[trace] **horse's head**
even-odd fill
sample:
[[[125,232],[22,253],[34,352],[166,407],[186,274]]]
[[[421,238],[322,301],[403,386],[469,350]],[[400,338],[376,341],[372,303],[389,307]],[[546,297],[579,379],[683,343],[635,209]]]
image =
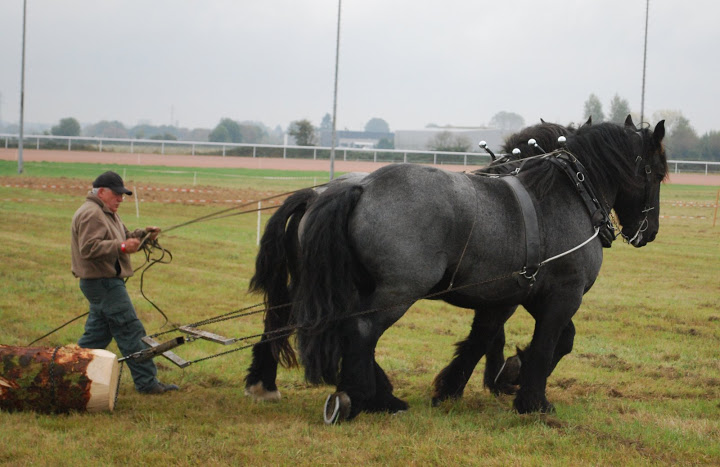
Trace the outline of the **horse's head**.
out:
[[[662,141],[665,134],[664,120],[659,122],[652,131],[648,128],[637,129],[629,115],[625,123],[625,131],[631,135],[633,142],[633,159],[635,183],[620,187],[614,207],[616,213],[622,226],[621,234],[632,246],[641,247],[654,240],[659,229],[660,184],[666,178],[668,169],[666,156]]]

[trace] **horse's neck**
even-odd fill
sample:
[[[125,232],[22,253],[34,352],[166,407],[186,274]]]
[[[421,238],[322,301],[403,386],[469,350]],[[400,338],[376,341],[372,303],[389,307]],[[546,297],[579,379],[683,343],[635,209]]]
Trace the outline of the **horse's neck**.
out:
[[[601,199],[597,200],[600,201],[608,211],[614,208],[615,202],[617,198],[619,187],[617,183],[604,184],[598,183],[593,183],[593,187],[596,192],[596,195]]]

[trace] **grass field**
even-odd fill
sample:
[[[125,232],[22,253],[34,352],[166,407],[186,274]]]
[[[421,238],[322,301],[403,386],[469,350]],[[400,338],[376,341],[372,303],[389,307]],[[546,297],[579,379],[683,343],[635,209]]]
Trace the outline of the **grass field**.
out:
[[[322,403],[332,388],[307,386],[300,370],[279,370],[278,383],[284,398],[278,404],[252,402],[243,395],[243,377],[251,359],[247,349],[179,369],[163,359],[157,359],[162,381],[180,384],[182,391],[164,396],[143,396],[134,392],[128,370],[124,372],[116,411],[103,414],[44,415],[32,413],[0,413],[0,463],[8,465],[229,464],[382,464],[595,465],[720,464],[720,226],[711,226],[717,187],[669,185],[663,187],[661,228],[656,241],[639,250],[617,241],[606,253],[601,275],[574,319],[577,330],[574,351],[562,360],[548,382],[548,398],[558,408],[554,415],[516,415],[509,395],[496,398],[483,389],[480,372],[469,382],[464,399],[430,407],[431,380],[453,355],[453,344],[467,336],[472,312],[433,302],[419,302],[380,341],[376,356],[394,383],[397,395],[412,404],[409,412],[394,416],[362,414],[350,423],[326,428],[322,420]],[[255,192],[258,199],[320,182],[324,174],[198,169],[188,169],[109,167],[88,164],[30,163],[22,175],[14,174],[15,164],[0,162],[0,344],[24,345],[86,310],[86,303],[70,271],[69,225],[73,213],[83,200],[83,192],[25,187],[32,179],[56,179],[64,185],[87,184],[98,173],[109,168],[125,174],[129,184],[180,187],[202,186]],[[173,253],[172,264],[154,266],[144,277],[144,293],[177,324],[189,323],[259,303],[262,297],[246,294],[256,252],[257,215],[252,214],[181,227],[160,237],[162,245]],[[130,200],[119,211],[129,228],[153,225],[168,227],[228,207],[156,201],[142,202],[139,219]],[[163,319],[140,294],[138,276],[128,281],[128,290],[149,333],[163,331]],[[208,330],[233,338],[262,331],[260,314],[208,326]],[[534,321],[521,310],[507,324],[508,353],[529,342]],[[196,359],[229,349],[201,340],[175,349],[183,358]],[[41,341],[48,346],[74,343],[82,332],[82,319]]]

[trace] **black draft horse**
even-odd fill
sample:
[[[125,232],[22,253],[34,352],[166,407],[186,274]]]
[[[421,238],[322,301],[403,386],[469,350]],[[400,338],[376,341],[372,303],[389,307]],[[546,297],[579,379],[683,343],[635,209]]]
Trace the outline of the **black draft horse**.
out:
[[[536,323],[531,343],[525,351],[514,408],[521,413],[554,410],[545,395],[547,379],[561,358],[572,350],[574,331],[570,321],[597,277],[602,263],[602,247],[597,230],[613,208],[622,227],[621,233],[636,248],[653,241],[659,229],[659,197],[661,181],[667,176],[667,162],[662,143],[665,131],[662,120],[653,130],[636,128],[629,117],[624,126],[607,123],[582,128],[567,138],[567,148],[542,158],[529,160],[515,176],[492,178],[409,164],[387,166],[356,182],[329,188],[312,203],[300,224],[300,277],[294,288],[293,318],[296,322],[301,359],[308,382],[337,385],[325,404],[326,423],[352,418],[362,412],[395,412],[407,409],[407,403],[393,396],[391,383],[373,356],[382,333],[400,318],[417,299],[425,298],[441,299],[453,305],[483,311],[475,315],[469,339],[478,342],[491,342],[519,303],[534,317]],[[436,387],[436,397],[444,399],[444,387]],[[474,347],[471,352],[483,352],[483,347]]]
[[[337,178],[319,189],[303,189],[289,196],[267,222],[256,259],[255,273],[250,282],[250,291],[263,294],[266,311],[264,322],[264,333],[260,342],[253,347],[253,359],[245,379],[245,393],[257,400],[278,401],[281,396],[276,383],[278,362],[287,367],[297,366],[297,359],[289,339],[293,322],[290,305],[293,300],[292,290],[299,277],[299,266],[298,225],[307,209],[323,190],[338,184],[359,182],[368,173],[350,173]],[[531,126],[507,137],[501,150],[508,155],[483,168],[479,172],[500,174],[509,172],[517,167],[507,162],[536,155],[546,150],[555,150],[558,146],[558,137],[570,135],[576,129],[542,121],[541,124]],[[468,345],[484,347],[478,358],[472,365],[471,372],[481,357],[486,354],[485,385],[494,393],[513,393],[516,381],[513,374],[504,379],[498,377],[504,362],[503,349],[506,342],[503,328],[491,342],[474,342],[466,341],[458,344],[458,348]],[[448,391],[459,397],[465,384],[460,381],[447,381]],[[466,368],[472,359],[464,359]],[[528,144],[531,139],[535,140],[535,145]],[[463,354],[470,355],[474,353],[468,350]],[[585,126],[592,124],[589,118]]]

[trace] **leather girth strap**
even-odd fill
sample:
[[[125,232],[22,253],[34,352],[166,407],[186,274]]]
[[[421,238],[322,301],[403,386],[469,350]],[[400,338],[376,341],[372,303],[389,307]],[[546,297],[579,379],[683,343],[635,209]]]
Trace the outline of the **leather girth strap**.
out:
[[[519,179],[515,176],[500,177],[505,182],[509,185],[521,209],[525,229],[526,247],[526,260],[522,275],[533,283],[535,275],[540,267],[540,233],[537,214],[530,195],[525,187]]]

